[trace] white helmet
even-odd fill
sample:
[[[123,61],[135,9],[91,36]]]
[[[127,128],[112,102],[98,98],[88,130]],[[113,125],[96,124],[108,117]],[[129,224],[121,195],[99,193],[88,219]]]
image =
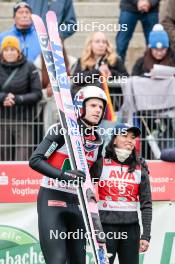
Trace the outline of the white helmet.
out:
[[[100,123],[105,113],[107,102],[107,97],[104,91],[100,88],[96,86],[86,86],[82,88],[76,93],[76,94],[74,98],[74,103],[77,116],[77,118],[83,118],[85,115],[86,114],[85,103],[88,99],[95,98],[101,99],[102,100],[104,105],[103,110],[102,116],[99,122]]]

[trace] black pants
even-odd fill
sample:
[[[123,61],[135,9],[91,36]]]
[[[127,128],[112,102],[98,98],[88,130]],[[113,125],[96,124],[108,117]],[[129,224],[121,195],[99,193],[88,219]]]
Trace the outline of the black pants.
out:
[[[110,264],[113,264],[117,253],[118,255],[119,263],[122,264],[139,264],[139,249],[140,233],[140,229],[139,224],[128,224],[124,225],[118,224],[103,224],[103,229],[106,235],[107,245],[107,252],[113,254],[113,256],[109,258]],[[114,238],[112,237],[111,233],[115,233]],[[108,238],[109,235],[109,240]]]
[[[38,199],[38,213],[39,235],[41,248],[46,262],[46,264],[85,264],[86,253],[85,249],[86,245],[86,240],[84,235],[85,229],[82,214],[78,206],[74,204],[68,204],[62,201],[58,200],[58,192],[60,191],[47,189],[41,187],[39,192]]]

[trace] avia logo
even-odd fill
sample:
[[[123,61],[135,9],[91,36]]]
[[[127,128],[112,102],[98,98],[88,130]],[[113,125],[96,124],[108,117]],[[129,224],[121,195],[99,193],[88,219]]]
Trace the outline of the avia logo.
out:
[[[131,180],[135,181],[135,177],[133,173],[125,172],[120,172],[117,170],[111,170],[109,177],[110,178],[124,179]]]
[[[8,183],[8,177],[5,172],[1,172],[0,177],[0,185],[8,185],[9,181]]]
[[[38,240],[32,235],[29,233],[21,229],[15,227],[3,225],[0,225],[0,264],[18,264],[16,263],[24,264],[29,263],[36,264],[41,263],[45,264],[45,263],[40,247]]]

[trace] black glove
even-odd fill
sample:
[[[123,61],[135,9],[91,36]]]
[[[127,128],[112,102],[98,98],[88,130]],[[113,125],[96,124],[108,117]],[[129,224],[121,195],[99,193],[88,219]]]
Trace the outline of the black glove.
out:
[[[61,180],[63,180],[69,183],[74,183],[74,184],[76,183],[77,185],[82,183],[85,182],[86,178],[86,176],[84,172],[79,170],[68,170],[64,172],[61,175]]]

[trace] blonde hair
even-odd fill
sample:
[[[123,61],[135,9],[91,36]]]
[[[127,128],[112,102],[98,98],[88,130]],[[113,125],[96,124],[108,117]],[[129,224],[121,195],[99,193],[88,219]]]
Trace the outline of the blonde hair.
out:
[[[93,54],[92,47],[92,41],[95,34],[99,32],[92,32],[94,33],[90,34],[86,40],[84,48],[82,53],[81,60],[81,66],[83,70],[87,69],[91,69],[95,66],[96,62],[96,60]],[[103,59],[107,61],[107,63],[111,66],[115,64],[117,60],[117,54],[116,54],[113,46],[110,41],[106,38],[107,46],[106,53]]]

